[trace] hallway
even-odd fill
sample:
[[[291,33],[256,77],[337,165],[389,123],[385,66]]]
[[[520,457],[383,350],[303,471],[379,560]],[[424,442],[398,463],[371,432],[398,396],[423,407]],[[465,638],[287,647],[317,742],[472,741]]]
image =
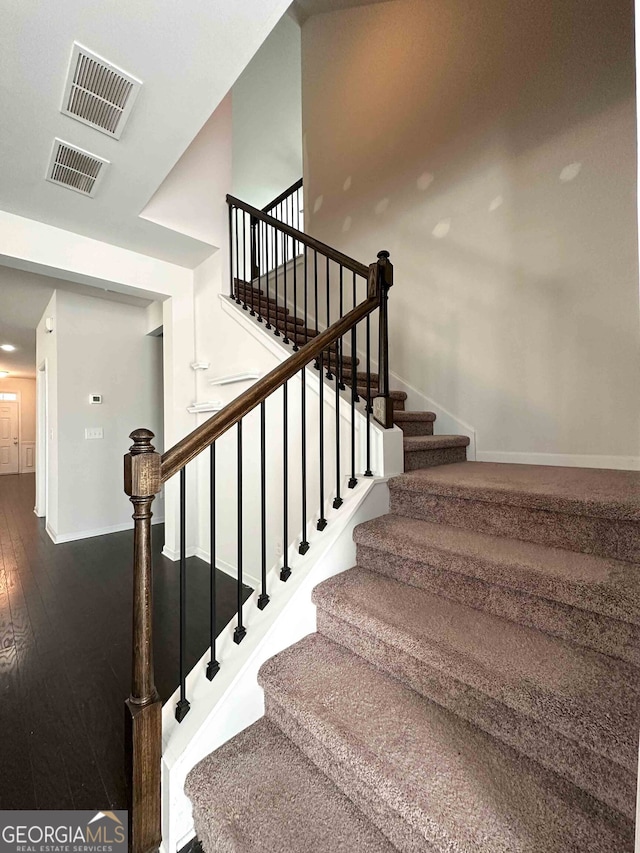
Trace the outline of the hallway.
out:
[[[132,535],[130,531],[54,546],[44,529],[44,521],[33,514],[35,484],[33,475],[0,476],[0,725],[4,734],[0,742],[0,809],[82,809],[125,808],[123,740],[124,701],[130,690],[131,596],[131,565]],[[170,640],[178,635],[178,565],[161,556],[163,526],[153,527],[156,677],[157,690],[165,701],[178,684],[178,647]],[[208,647],[209,566],[195,557],[187,560],[187,611],[190,627],[186,666],[190,669]],[[219,631],[235,614],[235,581],[218,570]]]

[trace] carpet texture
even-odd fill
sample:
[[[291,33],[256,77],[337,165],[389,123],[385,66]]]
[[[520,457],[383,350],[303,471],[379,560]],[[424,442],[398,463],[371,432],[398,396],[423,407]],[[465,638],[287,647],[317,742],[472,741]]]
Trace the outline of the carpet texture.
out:
[[[434,414],[394,411],[395,422],[405,430],[406,473],[390,480],[391,513],[356,527],[357,566],[320,584],[312,593],[317,610],[317,631],[264,663],[257,678],[265,693],[265,717],[198,764],[187,777],[186,790],[193,803],[195,826],[206,853],[308,853],[397,850],[406,853],[629,853],[633,850],[640,697],[640,473],[456,461],[455,454],[465,455],[468,438],[433,435]]]

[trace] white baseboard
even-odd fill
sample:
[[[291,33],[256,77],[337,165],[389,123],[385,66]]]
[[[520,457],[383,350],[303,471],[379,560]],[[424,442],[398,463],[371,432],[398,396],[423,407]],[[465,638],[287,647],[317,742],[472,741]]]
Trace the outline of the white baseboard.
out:
[[[493,451],[476,451],[476,461],[537,465],[625,470],[640,470],[640,457],[628,456],[615,456],[588,454],[581,455],[575,454],[537,453]]]
[[[216,560],[216,567],[236,580],[237,576],[237,567],[223,560],[218,557]],[[260,585],[260,578],[246,571],[246,568],[243,572],[243,581],[255,589]],[[209,552],[202,548],[198,547],[195,550],[195,556],[197,556],[205,562],[210,564],[210,556]]]
[[[54,544],[60,544],[120,532],[133,529],[132,521],[115,525],[113,525],[98,529],[93,530],[81,531],[68,534],[57,534],[47,522],[45,529]],[[152,525],[164,523],[164,518],[154,518],[152,520]]]
[[[191,546],[186,549],[186,558],[193,557],[197,557],[206,563],[210,563],[210,553],[206,550],[198,546]],[[235,579],[237,576],[237,570],[235,566],[225,561],[218,557],[216,560],[216,567],[222,571]],[[179,550],[169,548],[165,544],[161,554],[176,563],[180,558],[180,554]],[[260,578],[249,573],[245,570],[243,573],[243,580],[255,589],[260,585]]]

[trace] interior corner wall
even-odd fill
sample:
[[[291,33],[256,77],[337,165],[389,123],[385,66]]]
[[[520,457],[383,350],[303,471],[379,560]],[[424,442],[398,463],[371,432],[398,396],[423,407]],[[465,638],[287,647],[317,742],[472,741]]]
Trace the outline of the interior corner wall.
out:
[[[308,232],[368,264],[380,249],[390,250],[396,279],[390,295],[390,363],[397,376],[476,429],[478,458],[634,467],[640,459],[640,346],[638,294],[636,120],[633,4],[628,0],[586,5],[580,0],[542,0],[535,4],[514,4],[504,0],[400,0],[310,17],[302,29],[302,63],[305,217]]]
[[[50,441],[49,481],[52,491],[49,496],[47,526],[55,541],[66,541],[131,528],[131,505],[123,491],[122,458],[130,446],[129,433],[137,427],[147,427],[155,433],[154,443],[158,451],[163,451],[162,386],[162,340],[148,335],[145,309],[57,290],[37,330],[38,360],[47,359],[49,386],[49,422],[53,437]],[[103,428],[103,439],[85,439],[85,428]],[[154,505],[155,521],[163,517],[161,494]],[[43,325],[46,316],[53,317],[53,333],[45,335]],[[102,394],[102,405],[92,405],[89,400],[91,394]]]
[[[232,194],[253,205],[263,207],[302,176],[301,64],[301,43],[300,26],[286,13],[270,34],[232,88],[233,160]]]

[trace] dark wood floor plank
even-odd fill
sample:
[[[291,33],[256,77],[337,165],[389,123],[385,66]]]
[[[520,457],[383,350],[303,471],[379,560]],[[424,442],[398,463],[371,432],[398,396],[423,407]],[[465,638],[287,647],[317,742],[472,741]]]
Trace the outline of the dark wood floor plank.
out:
[[[34,475],[0,476],[0,731],[12,733],[0,739],[0,808],[73,808],[96,809],[125,807],[123,738],[124,701],[130,689],[132,588],[131,583],[132,531],[56,545],[51,542],[43,521],[34,515]],[[164,537],[162,524],[153,528],[156,681],[161,697],[166,700],[178,685],[179,566],[161,555]],[[197,558],[187,560],[187,613],[188,621],[187,666],[191,669],[209,645],[209,566]],[[218,607],[217,632],[235,616],[236,587],[234,579],[217,571]],[[245,587],[245,600],[252,592]]]

